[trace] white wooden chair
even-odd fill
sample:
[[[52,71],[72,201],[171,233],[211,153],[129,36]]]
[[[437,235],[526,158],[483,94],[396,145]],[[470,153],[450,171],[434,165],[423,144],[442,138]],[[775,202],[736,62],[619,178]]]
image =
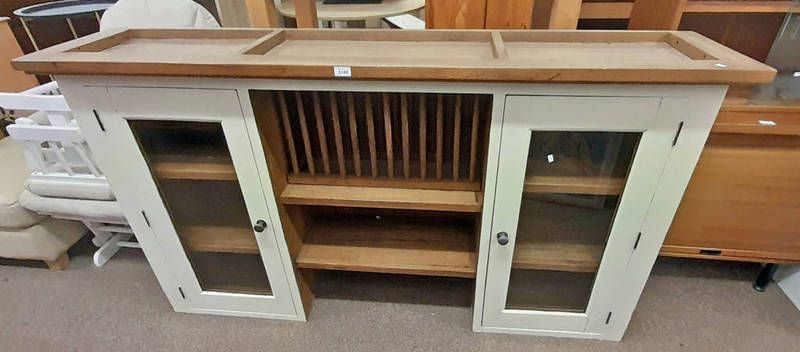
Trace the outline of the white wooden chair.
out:
[[[14,124],[6,127],[10,136],[24,143],[26,162],[33,171],[26,182],[23,194],[20,198],[21,205],[29,210],[56,218],[82,221],[94,235],[93,242],[98,248],[93,257],[94,264],[99,267],[103,265],[122,247],[139,248],[138,243],[131,241],[133,233],[120,209],[105,177],[93,159],[92,154],[76,122],[71,116],[69,107],[58,91],[57,82],[52,82],[20,93],[0,93],[0,105],[7,111],[34,111],[31,116],[17,118]]]

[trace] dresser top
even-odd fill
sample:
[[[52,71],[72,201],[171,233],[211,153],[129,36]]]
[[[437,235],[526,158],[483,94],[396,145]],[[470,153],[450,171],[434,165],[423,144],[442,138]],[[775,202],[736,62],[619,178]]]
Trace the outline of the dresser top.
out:
[[[16,69],[37,74],[178,76],[313,79],[398,80],[501,82],[670,83],[722,84],[753,84],[771,82],[776,73],[774,69],[694,32],[680,31],[555,31],[423,30],[307,29],[123,29],[96,33],[17,58],[11,62]]]

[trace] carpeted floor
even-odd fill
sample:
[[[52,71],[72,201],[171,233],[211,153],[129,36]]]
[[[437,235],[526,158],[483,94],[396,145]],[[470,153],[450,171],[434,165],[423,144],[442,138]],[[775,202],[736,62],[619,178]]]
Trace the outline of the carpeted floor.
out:
[[[658,261],[623,341],[619,343],[581,340],[473,333],[470,329],[471,316],[470,303],[472,286],[467,280],[337,273],[320,276],[316,286],[318,296],[308,323],[302,323],[174,313],[163,295],[142,254],[125,248],[102,269],[91,265],[90,245],[83,243],[73,250],[75,257],[71,268],[63,273],[28,267],[28,262],[0,261],[0,351],[587,351],[797,351],[800,347],[800,313],[774,284],[764,293],[756,293],[750,285],[760,267],[755,264],[663,259]]]

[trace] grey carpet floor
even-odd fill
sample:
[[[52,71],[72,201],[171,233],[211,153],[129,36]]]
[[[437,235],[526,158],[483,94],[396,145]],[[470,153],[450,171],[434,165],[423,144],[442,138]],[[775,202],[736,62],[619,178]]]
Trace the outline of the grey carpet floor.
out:
[[[91,265],[90,245],[83,243],[72,251],[75,257],[70,270],[59,272],[30,267],[28,262],[0,261],[0,351],[504,351],[800,351],[800,313],[774,284],[764,293],[757,293],[750,286],[759,268],[756,264],[670,259],[658,260],[622,343],[611,342],[477,333],[470,332],[472,285],[467,280],[331,272],[320,276],[316,284],[318,295],[308,322],[302,323],[175,313],[163,295],[142,253],[125,248],[102,269]]]

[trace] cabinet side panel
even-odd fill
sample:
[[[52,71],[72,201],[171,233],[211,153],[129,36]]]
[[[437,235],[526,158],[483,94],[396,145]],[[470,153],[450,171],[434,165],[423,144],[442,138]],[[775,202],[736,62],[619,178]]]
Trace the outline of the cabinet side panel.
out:
[[[149,263],[161,287],[175,311],[184,311],[190,308],[180,294],[177,281],[163,252],[154,234],[141,214],[141,208],[136,197],[134,184],[136,180],[130,179],[126,164],[116,153],[115,141],[107,137],[95,117],[93,110],[98,110],[98,119],[111,118],[102,113],[106,111],[113,111],[106,87],[86,87],[79,77],[60,77],[58,79],[60,89],[67,101],[96,159],[99,166],[112,186],[119,205],[136,236]]]
[[[663,98],[658,117],[665,120],[684,121],[683,126],[670,155],[661,177],[643,228],[641,240],[632,255],[628,266],[627,275],[619,294],[612,303],[613,315],[603,334],[605,339],[620,340],[623,336],[646,282],[661,246],[695,167],[726,92],[727,86],[708,86],[702,90],[695,91],[693,95],[682,98]]]

